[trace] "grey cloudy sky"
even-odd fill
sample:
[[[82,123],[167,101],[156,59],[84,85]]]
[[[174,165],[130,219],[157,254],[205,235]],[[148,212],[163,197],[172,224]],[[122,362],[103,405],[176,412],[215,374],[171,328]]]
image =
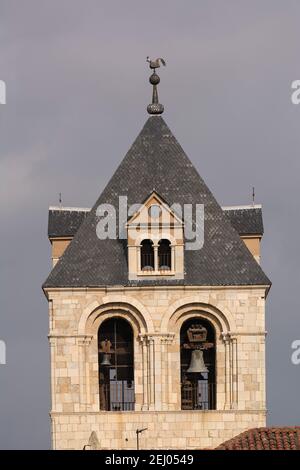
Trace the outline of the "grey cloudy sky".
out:
[[[147,106],[151,93],[145,56],[161,56],[167,59],[167,67],[161,70],[160,98],[166,109],[164,118],[221,205],[246,204],[250,202],[252,186],[256,187],[256,201],[264,206],[265,234],[262,247],[262,266],[273,282],[267,305],[267,360],[268,424],[273,425],[300,424],[299,390],[300,386],[300,367],[291,364],[291,342],[300,338],[299,290],[299,181],[300,107],[291,103],[291,81],[300,79],[299,42],[300,3],[296,0],[227,0],[185,1],[101,0],[0,0],[0,78],[7,83],[7,105],[0,105],[0,219],[1,241],[0,276],[0,338],[7,343],[7,366],[0,365],[0,448],[46,448],[50,447],[48,320],[47,304],[40,287],[50,269],[50,247],[47,237],[47,206],[58,203],[58,193],[63,192],[63,205],[88,207],[92,205],[145,122]]]

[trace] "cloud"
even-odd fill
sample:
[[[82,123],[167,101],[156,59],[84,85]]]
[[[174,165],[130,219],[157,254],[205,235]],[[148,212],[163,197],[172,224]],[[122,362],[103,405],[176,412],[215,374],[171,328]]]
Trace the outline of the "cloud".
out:
[[[267,303],[268,341],[268,389],[270,422],[278,424],[300,423],[298,402],[299,376],[297,367],[290,365],[287,352],[299,326],[298,310],[299,268],[298,244],[299,222],[299,131],[300,108],[290,103],[290,83],[299,78],[298,49],[300,35],[298,22],[300,7],[299,2],[272,0],[247,2],[206,0],[185,2],[173,0],[147,2],[139,0],[101,2],[97,0],[50,0],[46,2],[2,0],[0,23],[0,78],[7,83],[7,104],[0,107],[0,147],[1,279],[0,338],[21,346],[9,350],[11,367],[7,365],[4,386],[0,396],[1,422],[1,446],[49,448],[48,389],[45,384],[50,373],[46,362],[47,340],[47,306],[40,287],[50,268],[50,256],[47,238],[47,206],[58,201],[58,193],[62,192],[64,205],[91,206],[123,157],[147,118],[146,108],[151,96],[146,55],[166,57],[167,67],[160,70],[161,82],[159,88],[160,100],[165,106],[165,119],[199,171],[222,205],[250,202],[252,186],[256,187],[257,201],[264,204],[265,232],[262,255],[263,267],[274,283]],[[34,362],[35,380],[27,379],[23,387],[18,386],[24,367],[19,357],[26,355],[43,359]],[[35,427],[27,429],[35,409]],[[23,413],[20,419],[20,407],[16,410],[16,403],[22,404]],[[278,382],[278,363],[282,378]],[[294,383],[287,392],[286,383]],[[286,397],[283,408],[282,396]]]
[[[44,149],[40,147],[33,147],[25,152],[18,154],[10,154],[2,155],[0,161],[0,209],[2,216],[8,215],[16,217],[18,212],[28,206],[34,204],[34,200],[39,198],[38,192],[41,188],[38,182],[39,176],[39,170],[43,162],[45,162],[47,157]]]

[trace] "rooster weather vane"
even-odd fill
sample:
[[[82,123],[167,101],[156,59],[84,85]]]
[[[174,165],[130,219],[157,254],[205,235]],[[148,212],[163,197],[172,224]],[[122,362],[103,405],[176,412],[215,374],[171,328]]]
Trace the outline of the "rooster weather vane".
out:
[[[154,71],[153,72],[149,79],[149,82],[153,85],[152,103],[147,106],[147,110],[150,115],[158,115],[162,114],[164,110],[164,106],[160,103],[159,104],[157,86],[158,85],[160,81],[160,77],[156,74],[156,69],[160,67],[160,63],[161,64],[166,67],[166,61],[162,58],[158,58],[155,60],[151,60],[148,56],[146,60],[149,64],[150,69]]]

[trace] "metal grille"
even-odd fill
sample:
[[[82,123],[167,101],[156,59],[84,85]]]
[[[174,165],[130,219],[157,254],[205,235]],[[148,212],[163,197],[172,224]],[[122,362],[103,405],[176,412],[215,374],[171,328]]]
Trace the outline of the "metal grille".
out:
[[[201,380],[189,381],[187,380],[181,384],[181,408],[184,410],[208,410],[215,409],[215,383],[210,383],[206,380]]]
[[[103,409],[114,411],[130,411],[134,410],[135,397],[134,396],[134,382],[120,381],[115,381],[111,380],[109,384],[100,384],[100,392],[102,399]]]
[[[162,269],[171,269],[171,253],[169,252],[165,252],[167,253],[159,253],[159,268]]]
[[[154,268],[154,253],[146,253],[142,252],[141,255],[141,264],[142,270],[153,270]]]
[[[117,317],[104,321],[99,330],[98,335],[99,359],[99,381],[100,409],[110,411],[125,411],[134,410],[135,395],[134,388],[134,372],[133,349],[133,333],[130,325],[126,320]],[[103,344],[106,340],[110,342],[110,350],[105,352]]]

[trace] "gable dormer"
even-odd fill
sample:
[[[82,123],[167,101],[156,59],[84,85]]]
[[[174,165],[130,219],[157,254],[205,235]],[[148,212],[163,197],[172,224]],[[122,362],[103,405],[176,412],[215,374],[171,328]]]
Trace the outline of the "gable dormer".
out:
[[[181,219],[163,199],[154,191],[131,217],[128,221],[127,226],[128,254],[128,274],[129,280],[143,280],[147,279],[151,280],[162,279],[184,279],[184,225]]]

